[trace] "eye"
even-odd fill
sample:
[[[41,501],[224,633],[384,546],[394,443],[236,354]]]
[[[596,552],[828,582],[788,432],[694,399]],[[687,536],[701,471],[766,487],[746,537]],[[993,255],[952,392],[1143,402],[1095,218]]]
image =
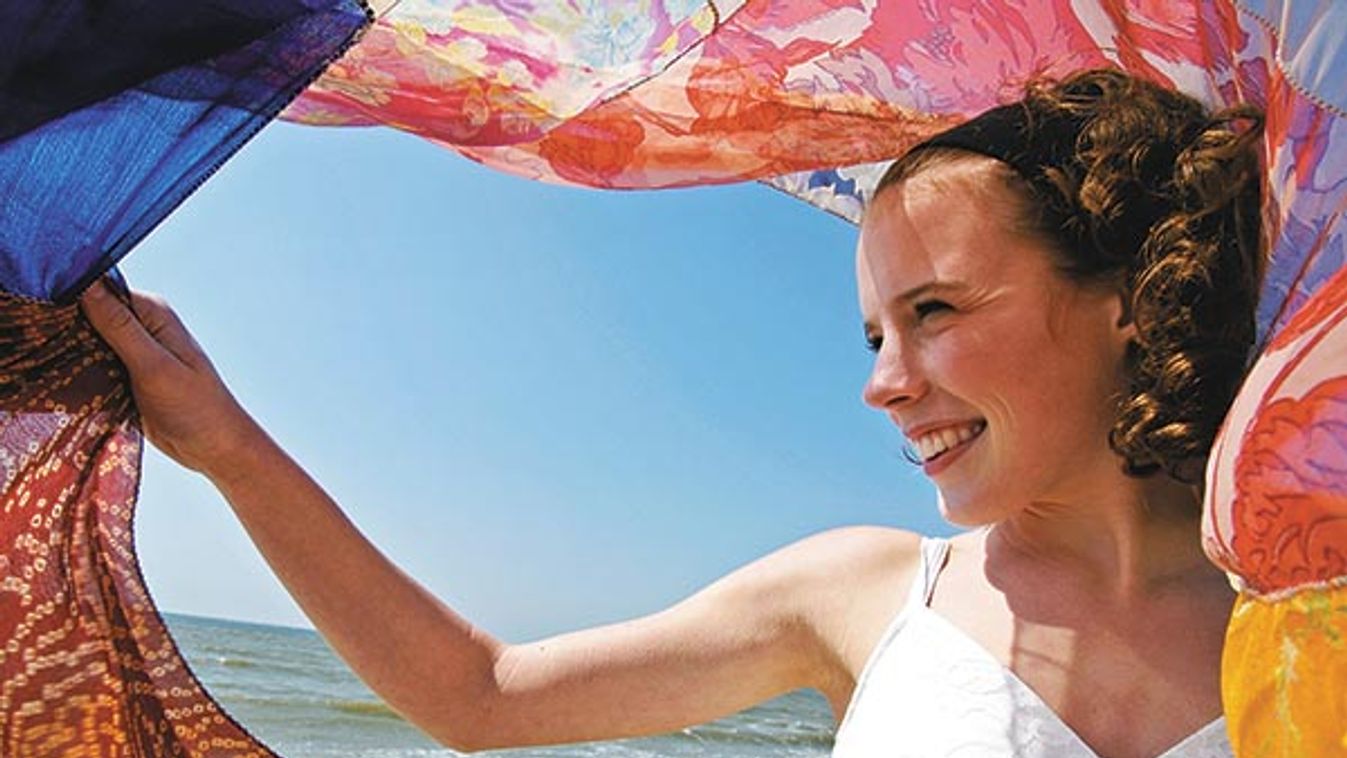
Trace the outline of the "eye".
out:
[[[932,299],[918,302],[914,305],[914,308],[918,321],[924,320],[931,316],[948,311],[952,311],[954,307],[944,301]]]
[[[872,333],[867,331],[864,336],[865,345],[867,350],[872,353],[878,353],[882,346],[883,341],[882,336],[876,333]]]

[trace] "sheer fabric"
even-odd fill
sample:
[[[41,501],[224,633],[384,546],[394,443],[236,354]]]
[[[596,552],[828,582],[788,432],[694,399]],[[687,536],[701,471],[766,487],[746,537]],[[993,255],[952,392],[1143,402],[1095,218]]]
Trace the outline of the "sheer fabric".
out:
[[[272,754],[225,716],[187,669],[148,596],[135,559],[132,520],[143,444],[122,366],[72,306],[59,307],[0,294],[0,469],[4,478],[0,525],[0,620],[4,646],[0,656],[0,752],[7,756],[268,756]]]
[[[160,0],[10,0],[0,5],[0,238],[0,287],[16,295],[66,301],[119,259],[323,70],[369,20],[358,0],[237,0],[207,3]]]
[[[357,0],[225,0],[207,3],[160,0],[18,0],[0,6],[0,400],[0,755],[28,758],[52,756],[268,756],[272,754],[223,713],[186,667],[145,589],[135,557],[132,524],[143,442],[122,368],[71,305],[60,305],[110,267],[320,72],[370,20]]]
[[[1260,356],[1227,418],[1208,467],[1205,535],[1209,555],[1234,574],[1241,590],[1228,631],[1223,659],[1223,693],[1235,744],[1243,756],[1342,755],[1347,748],[1347,606],[1347,269],[1342,269],[1299,309]]]

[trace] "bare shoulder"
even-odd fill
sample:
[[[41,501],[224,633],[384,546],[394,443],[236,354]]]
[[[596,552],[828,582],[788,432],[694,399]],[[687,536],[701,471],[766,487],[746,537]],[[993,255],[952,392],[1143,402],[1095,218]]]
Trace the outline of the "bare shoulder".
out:
[[[883,632],[902,605],[919,564],[921,535],[886,527],[858,526],[834,529],[811,536],[780,549],[760,561],[758,566],[773,578],[781,599],[790,604],[792,614],[807,628],[816,650],[818,687],[832,703],[839,717],[849,700],[857,677]]]
[[[902,605],[919,563],[921,536],[904,530],[879,527],[850,527],[828,531],[799,546],[813,555],[818,565],[811,578],[807,610],[822,639],[833,649],[843,670],[853,676],[858,675],[879,637]]]
[[[921,536],[915,533],[893,528],[874,526],[850,526],[833,529],[812,535],[789,545],[768,556],[768,560],[780,561],[783,567],[794,567],[801,579],[837,589],[833,582],[859,580],[878,574],[888,574],[909,564],[914,567],[920,552]]]
[[[875,526],[849,526],[818,533],[782,547],[731,575],[730,580],[756,586],[760,591],[773,593],[779,601],[786,601],[802,612],[812,611],[812,605],[832,612],[864,601],[864,591],[877,583],[903,582],[916,566],[920,551],[920,535],[902,530]]]

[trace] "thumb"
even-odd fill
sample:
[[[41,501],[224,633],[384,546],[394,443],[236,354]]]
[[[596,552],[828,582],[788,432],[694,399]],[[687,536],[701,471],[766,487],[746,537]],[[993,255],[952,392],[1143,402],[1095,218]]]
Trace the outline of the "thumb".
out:
[[[80,304],[87,319],[134,375],[166,357],[166,351],[145,328],[128,305],[115,296],[103,281],[99,280],[89,287],[80,297]]]

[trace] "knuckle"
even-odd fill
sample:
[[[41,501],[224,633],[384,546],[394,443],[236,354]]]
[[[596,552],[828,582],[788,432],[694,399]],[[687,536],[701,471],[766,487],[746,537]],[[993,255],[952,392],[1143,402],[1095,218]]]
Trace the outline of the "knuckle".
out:
[[[119,308],[110,313],[108,319],[109,326],[113,329],[119,331],[124,331],[133,327],[135,319],[131,311],[127,309]]]
[[[172,309],[166,298],[154,293],[137,291],[132,293],[132,303],[136,310],[145,313],[172,313]]]

